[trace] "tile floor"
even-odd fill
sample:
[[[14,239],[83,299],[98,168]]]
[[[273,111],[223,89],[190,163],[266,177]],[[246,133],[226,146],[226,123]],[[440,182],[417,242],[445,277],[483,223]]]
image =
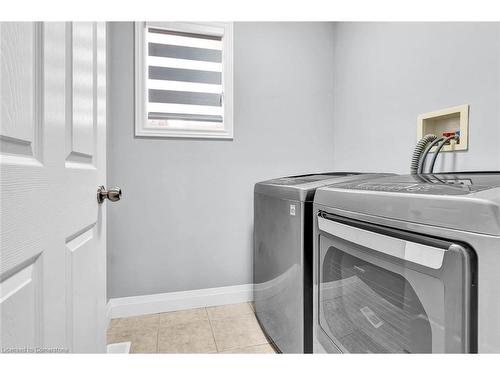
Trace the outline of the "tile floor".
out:
[[[276,353],[267,341],[255,317],[251,303],[236,304],[201,308],[122,318],[112,319],[109,325],[107,336],[108,344],[126,341],[131,341],[131,353]]]

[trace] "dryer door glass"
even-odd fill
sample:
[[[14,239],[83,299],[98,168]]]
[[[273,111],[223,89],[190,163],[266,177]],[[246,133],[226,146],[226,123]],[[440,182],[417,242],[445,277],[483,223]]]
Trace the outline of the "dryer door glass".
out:
[[[470,321],[471,317],[471,266],[470,252],[463,247],[444,241],[437,241],[436,246],[411,241],[331,221],[324,225],[319,238],[319,328],[323,334],[318,335],[319,340],[330,340],[343,352],[366,353],[400,353],[467,352],[471,351]]]

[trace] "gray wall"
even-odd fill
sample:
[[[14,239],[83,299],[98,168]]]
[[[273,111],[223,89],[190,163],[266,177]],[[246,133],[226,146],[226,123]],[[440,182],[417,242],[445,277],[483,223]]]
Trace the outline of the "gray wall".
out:
[[[469,133],[469,151],[448,154],[435,165],[441,170],[500,170],[500,27],[498,23],[392,23],[336,23],[334,29],[334,109],[333,120],[334,130],[333,147],[335,168],[340,169],[408,173],[411,154],[416,140],[416,120],[418,114],[456,105],[470,104]]]
[[[332,92],[333,88],[333,36],[331,23],[236,23],[234,27],[234,141],[151,139],[133,138],[133,27],[131,23],[112,23],[109,27],[109,55],[108,184],[122,186],[123,199],[108,209],[108,294],[109,298],[252,283],[253,186],[255,182],[273,177],[305,172],[331,170],[333,166]]]

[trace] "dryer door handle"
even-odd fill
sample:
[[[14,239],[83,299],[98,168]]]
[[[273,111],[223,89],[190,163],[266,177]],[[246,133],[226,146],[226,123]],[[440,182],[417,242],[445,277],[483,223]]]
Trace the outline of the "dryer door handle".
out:
[[[392,256],[425,266],[434,269],[438,269],[442,267],[444,257],[446,249],[435,247],[397,238],[344,224],[318,216],[318,226],[320,230],[331,235],[352,243]]]

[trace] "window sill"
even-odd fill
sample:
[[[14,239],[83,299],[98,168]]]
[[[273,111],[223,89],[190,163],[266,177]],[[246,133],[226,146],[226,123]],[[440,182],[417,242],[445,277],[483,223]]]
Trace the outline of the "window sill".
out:
[[[136,129],[135,136],[138,137],[148,137],[171,138],[176,138],[199,139],[216,139],[233,140],[233,135],[228,132],[224,131],[208,131],[192,130],[170,129],[150,129],[144,128],[142,129]]]

